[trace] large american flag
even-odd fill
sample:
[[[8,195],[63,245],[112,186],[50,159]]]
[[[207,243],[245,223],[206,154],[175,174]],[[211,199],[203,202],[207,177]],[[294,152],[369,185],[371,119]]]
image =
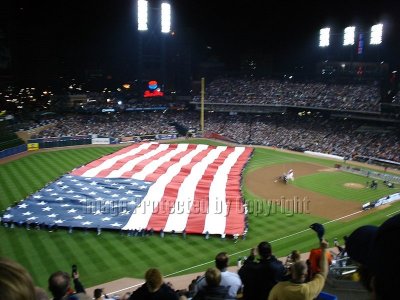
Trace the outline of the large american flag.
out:
[[[122,230],[151,230],[155,231],[220,234],[242,234],[245,229],[245,214],[241,192],[241,181],[242,171],[254,149],[247,147],[213,146],[206,145],[180,144],[139,143],[124,148],[112,154],[103,157],[79,168],[51,183],[15,206],[8,208],[3,216],[4,221],[38,223],[68,227],[117,229]]]

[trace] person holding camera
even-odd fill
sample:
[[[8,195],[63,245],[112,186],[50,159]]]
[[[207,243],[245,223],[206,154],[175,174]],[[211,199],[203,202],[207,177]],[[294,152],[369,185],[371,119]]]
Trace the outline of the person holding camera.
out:
[[[270,292],[274,285],[283,280],[286,272],[286,270],[282,262],[277,259],[272,253],[272,248],[270,242],[264,241],[258,244],[257,248],[252,248],[249,257],[245,260],[243,265],[238,272],[244,286],[243,289],[243,300],[263,300],[267,299]],[[256,258],[258,253],[259,258],[257,262]]]
[[[51,274],[48,280],[49,289],[53,296],[53,300],[64,300],[69,299],[67,300],[82,299],[91,299],[86,294],[86,292],[82,284],[79,280],[79,273],[75,264],[72,267],[72,276],[74,285],[74,289],[72,289],[70,281],[71,281],[70,275],[66,272],[62,271],[58,271]]]

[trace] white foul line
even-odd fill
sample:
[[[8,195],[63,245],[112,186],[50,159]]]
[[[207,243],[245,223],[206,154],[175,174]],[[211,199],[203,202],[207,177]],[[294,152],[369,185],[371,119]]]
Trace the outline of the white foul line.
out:
[[[398,210],[396,211],[391,213],[386,216],[390,216],[399,212],[400,212],[400,210]]]

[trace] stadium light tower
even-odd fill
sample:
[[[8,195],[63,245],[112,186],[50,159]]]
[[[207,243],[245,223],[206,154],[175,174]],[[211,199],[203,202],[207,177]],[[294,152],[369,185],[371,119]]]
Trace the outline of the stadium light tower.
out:
[[[138,30],[141,31],[147,31],[148,29],[148,1],[144,0],[138,0],[137,5],[138,3]]]
[[[355,37],[355,27],[353,26],[349,26],[344,29],[344,34],[343,45],[345,46],[350,45],[354,45]]]
[[[330,38],[330,28],[323,28],[321,29],[320,30],[320,36],[319,43],[319,47],[325,47],[329,46]]]
[[[370,44],[373,45],[378,45],[382,43],[383,28],[383,24],[376,24],[371,27],[370,40]]]
[[[138,31],[137,38],[137,51],[138,55],[136,72],[139,80],[143,80],[147,77],[161,77],[162,84],[166,82],[167,58],[167,44],[171,31],[171,5],[167,2],[170,0],[153,1],[143,0],[137,0],[137,26]]]
[[[164,33],[169,33],[171,29],[171,7],[169,3],[165,3],[165,2],[161,4],[161,32]]]

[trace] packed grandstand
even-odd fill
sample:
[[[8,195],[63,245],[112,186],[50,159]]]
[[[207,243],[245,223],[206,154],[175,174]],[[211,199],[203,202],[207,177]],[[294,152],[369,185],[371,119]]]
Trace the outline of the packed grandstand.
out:
[[[312,151],[336,155],[348,158],[379,159],[394,162],[395,167],[400,161],[399,150],[400,144],[398,114],[380,112],[381,108],[380,86],[375,82],[367,83],[333,84],[317,82],[293,82],[286,80],[219,78],[210,82],[206,87],[204,102],[206,112],[204,132],[200,130],[200,94],[186,100],[156,99],[146,99],[134,98],[122,92],[84,94],[85,101],[76,104],[62,113],[43,114],[34,120],[14,121],[13,128],[30,133],[26,138],[33,139],[43,139],[67,137],[86,137],[94,135],[111,138],[118,141],[124,141],[154,138],[158,134],[170,134],[177,136],[216,134],[239,144],[261,145],[301,151]],[[396,103],[391,103],[394,108],[398,107]]]

